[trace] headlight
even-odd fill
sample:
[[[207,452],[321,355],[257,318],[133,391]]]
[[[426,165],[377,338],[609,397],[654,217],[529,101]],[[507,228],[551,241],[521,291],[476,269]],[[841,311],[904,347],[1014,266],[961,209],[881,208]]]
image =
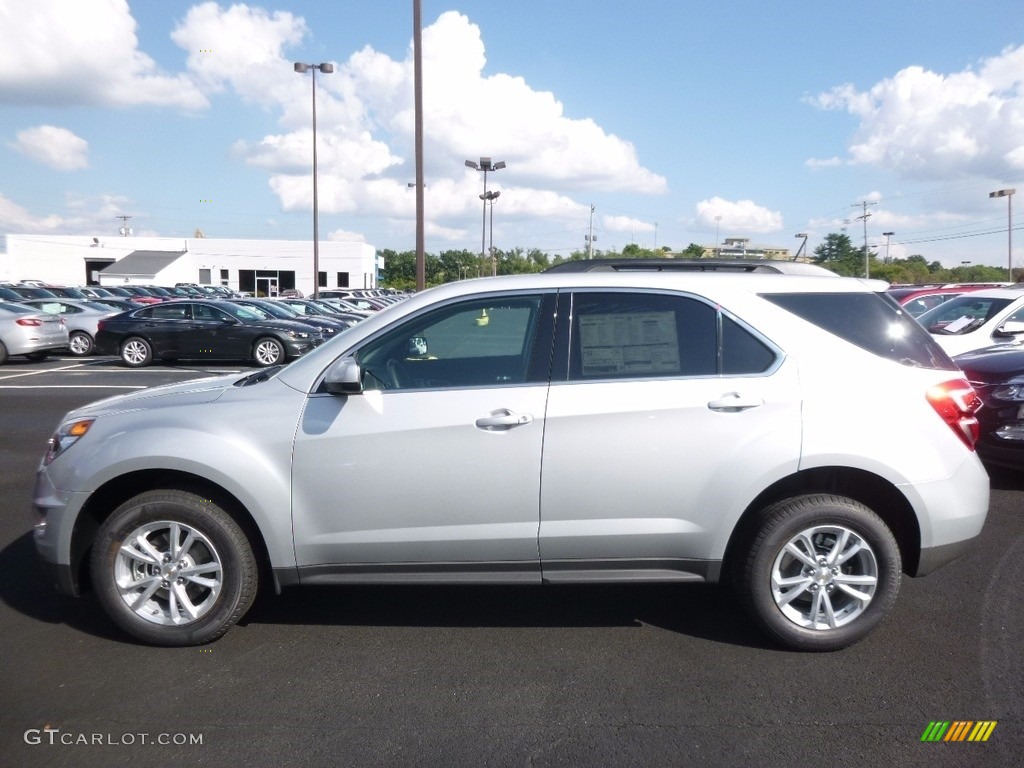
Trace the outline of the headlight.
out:
[[[88,432],[95,420],[94,418],[85,418],[67,422],[61,425],[48,442],[48,446],[42,463],[46,466],[73,445]]]
[[[1005,384],[992,392],[992,397],[1000,401],[1017,402],[1024,402],[1024,378],[1017,377],[1010,380]]]
[[[309,334],[304,332],[288,331],[287,334],[290,338],[297,339],[304,339],[309,338]]]

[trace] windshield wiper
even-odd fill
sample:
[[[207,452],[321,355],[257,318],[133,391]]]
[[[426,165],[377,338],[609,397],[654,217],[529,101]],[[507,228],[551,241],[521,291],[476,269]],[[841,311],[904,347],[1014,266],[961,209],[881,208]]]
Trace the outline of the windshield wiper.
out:
[[[277,365],[259,370],[242,378],[235,382],[233,386],[240,387],[261,383],[269,379],[279,371],[284,366],[280,365]]]

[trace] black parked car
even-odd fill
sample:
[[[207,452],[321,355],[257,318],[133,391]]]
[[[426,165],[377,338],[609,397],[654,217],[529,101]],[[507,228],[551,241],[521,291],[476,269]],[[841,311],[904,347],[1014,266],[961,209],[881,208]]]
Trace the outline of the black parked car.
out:
[[[306,353],[324,341],[319,330],[299,322],[262,317],[251,310],[226,301],[210,300],[175,300],[151,305],[117,315],[101,322],[96,339],[99,354],[117,354],[127,367],[143,367],[157,358],[167,360],[207,360],[218,359],[249,360],[261,367],[279,364]]]
[[[983,401],[983,407],[977,415],[982,433],[975,447],[979,455],[986,463],[1017,469],[1024,469],[1024,345],[1000,345],[962,354],[953,358]]]
[[[301,322],[319,329],[327,340],[336,333],[349,327],[352,324],[339,319],[333,319],[326,317],[304,316],[297,310],[281,301],[270,299],[230,299],[231,302],[240,306],[248,307],[267,314],[270,317]]]

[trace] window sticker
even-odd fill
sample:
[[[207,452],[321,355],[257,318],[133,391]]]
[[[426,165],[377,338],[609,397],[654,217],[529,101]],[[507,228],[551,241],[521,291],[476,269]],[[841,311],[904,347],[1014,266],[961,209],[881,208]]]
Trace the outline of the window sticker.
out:
[[[579,317],[582,358],[582,372],[584,376],[656,374],[679,373],[681,369],[674,311],[658,312],[599,314]]]

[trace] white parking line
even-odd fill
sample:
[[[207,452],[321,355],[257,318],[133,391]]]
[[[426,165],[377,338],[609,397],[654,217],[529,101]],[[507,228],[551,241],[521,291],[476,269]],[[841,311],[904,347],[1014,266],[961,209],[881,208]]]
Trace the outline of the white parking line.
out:
[[[83,388],[88,389],[147,389],[147,385],[48,385],[44,384],[28,385],[8,385],[0,384],[0,390],[21,389],[79,389]]]

